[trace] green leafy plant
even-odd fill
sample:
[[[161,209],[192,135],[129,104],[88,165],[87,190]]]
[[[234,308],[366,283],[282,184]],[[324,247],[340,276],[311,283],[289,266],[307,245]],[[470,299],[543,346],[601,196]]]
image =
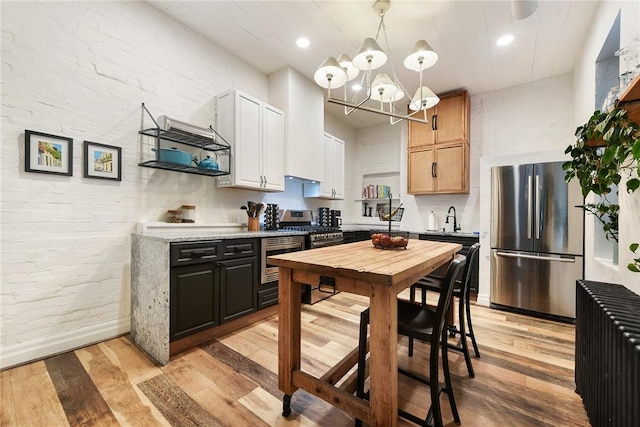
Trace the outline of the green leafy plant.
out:
[[[617,187],[622,181],[623,175],[627,176],[626,191],[631,194],[640,187],[640,126],[631,120],[625,110],[617,106],[611,112],[595,111],[587,123],[575,129],[576,143],[565,150],[565,154],[570,154],[571,159],[563,164],[563,168],[566,172],[565,180],[578,179],[584,198],[593,193],[601,198],[597,203],[587,203],[581,206],[584,210],[592,214],[601,222],[606,238],[618,241],[618,219],[620,206],[610,200],[610,195],[618,191]],[[640,258],[636,258],[627,266],[630,271],[640,272]],[[635,255],[639,243],[633,243],[629,248]]]
[[[639,257],[633,259],[633,262],[628,264],[628,269],[637,273],[640,273],[640,256],[637,256]],[[630,249],[633,253],[637,255],[636,252],[638,249],[640,245],[638,243],[634,243],[630,245]]]

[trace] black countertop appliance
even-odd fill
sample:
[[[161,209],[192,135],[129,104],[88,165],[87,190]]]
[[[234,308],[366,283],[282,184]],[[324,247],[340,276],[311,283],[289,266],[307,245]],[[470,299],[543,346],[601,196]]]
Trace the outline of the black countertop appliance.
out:
[[[339,210],[331,210],[330,213],[330,226],[336,228],[340,228],[342,224],[341,211]]]

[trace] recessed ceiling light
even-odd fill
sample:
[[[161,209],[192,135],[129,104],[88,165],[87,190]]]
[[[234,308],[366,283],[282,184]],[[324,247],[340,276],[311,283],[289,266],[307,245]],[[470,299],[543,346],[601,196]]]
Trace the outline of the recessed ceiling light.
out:
[[[514,36],[510,34],[506,34],[508,35],[504,35],[497,40],[496,43],[497,46],[504,46],[508,45],[514,40]]]
[[[352,90],[358,92],[356,91],[360,91],[362,88],[363,87],[359,84],[355,84],[352,86]]]
[[[310,41],[308,38],[304,37],[301,37],[296,40],[296,45],[301,48],[306,48],[310,46]]]

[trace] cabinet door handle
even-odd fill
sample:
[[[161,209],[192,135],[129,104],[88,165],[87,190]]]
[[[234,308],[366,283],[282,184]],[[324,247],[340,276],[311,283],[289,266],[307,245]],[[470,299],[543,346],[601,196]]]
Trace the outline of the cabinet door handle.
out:
[[[437,172],[436,167],[437,163],[433,162],[432,161],[432,166],[431,170],[432,174],[432,177],[435,178],[437,177]]]
[[[436,114],[435,113],[432,117],[432,130],[437,130],[437,121],[438,115]]]

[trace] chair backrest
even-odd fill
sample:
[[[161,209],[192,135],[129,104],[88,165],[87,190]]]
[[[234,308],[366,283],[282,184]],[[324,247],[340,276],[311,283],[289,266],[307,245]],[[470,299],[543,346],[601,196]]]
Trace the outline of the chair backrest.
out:
[[[464,269],[467,264],[467,258],[462,255],[457,255],[455,259],[451,261],[446,274],[442,282],[442,286],[436,309],[436,314],[435,318],[437,323],[434,326],[432,334],[432,345],[438,342],[444,326],[446,314],[449,308],[456,280]]]
[[[471,279],[478,266],[480,243],[474,243],[469,249],[466,256],[466,264],[460,280],[460,290],[462,295],[468,296],[470,289]]]

